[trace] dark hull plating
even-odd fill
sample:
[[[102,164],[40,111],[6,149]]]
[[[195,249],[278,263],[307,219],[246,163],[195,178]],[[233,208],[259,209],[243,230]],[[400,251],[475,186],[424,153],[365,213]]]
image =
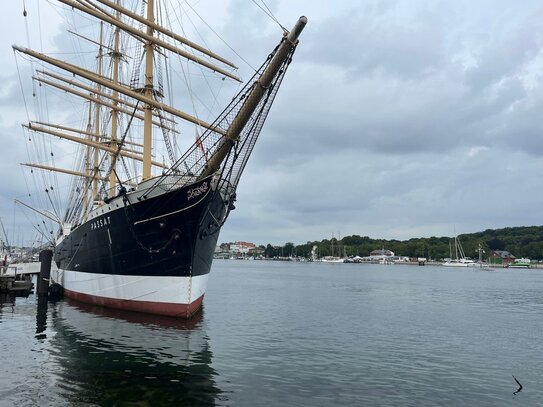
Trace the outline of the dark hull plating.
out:
[[[219,228],[215,220],[223,217],[225,209],[221,195],[212,190],[209,178],[197,183],[150,198],[129,204],[126,199],[116,199],[110,203],[111,211],[105,211],[77,227],[56,246],[54,259],[59,269],[102,274],[154,276],[178,276],[183,277],[203,275],[209,273],[219,232]],[[200,196],[194,198],[194,191],[203,191]]]

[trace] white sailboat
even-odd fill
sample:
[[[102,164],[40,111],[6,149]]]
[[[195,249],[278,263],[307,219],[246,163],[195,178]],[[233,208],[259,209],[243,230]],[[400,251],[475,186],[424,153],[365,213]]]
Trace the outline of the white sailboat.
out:
[[[344,257],[339,257],[340,251],[339,240],[336,241],[338,241],[338,245],[337,249],[338,255],[335,255],[334,250],[334,237],[332,234],[331,245],[331,255],[327,256],[323,256],[321,259],[322,262],[331,263],[345,263],[346,257],[345,253],[344,252]]]
[[[450,249],[451,254],[451,258],[444,262],[442,265],[448,267],[473,267],[477,265],[475,261],[465,256],[465,254],[460,242],[460,241],[456,235],[454,238],[454,255],[453,257],[452,246]]]

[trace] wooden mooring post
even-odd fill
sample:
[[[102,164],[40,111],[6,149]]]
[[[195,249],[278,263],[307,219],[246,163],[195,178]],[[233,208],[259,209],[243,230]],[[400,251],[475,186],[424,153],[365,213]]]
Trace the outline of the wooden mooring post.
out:
[[[38,298],[43,296],[47,297],[49,288],[50,278],[51,265],[53,254],[52,250],[46,249],[42,251],[41,250],[39,258],[41,263],[39,276],[38,277],[37,288]]]
[[[9,293],[13,285],[15,278],[11,276],[6,275],[7,271],[8,271],[8,267],[4,265],[0,265],[0,293]]]

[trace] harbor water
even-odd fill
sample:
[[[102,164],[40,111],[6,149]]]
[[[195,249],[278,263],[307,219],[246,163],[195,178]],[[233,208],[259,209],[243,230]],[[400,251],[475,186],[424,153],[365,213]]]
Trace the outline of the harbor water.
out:
[[[287,406],[528,406],[543,405],[543,270],[447,268],[436,266],[416,266],[225,260],[214,261],[202,313],[188,322],[92,307],[65,300],[39,308],[35,297],[7,299],[0,305],[0,349],[2,372],[0,379],[0,406],[158,406],[162,405]],[[523,385],[520,392],[513,376]]]

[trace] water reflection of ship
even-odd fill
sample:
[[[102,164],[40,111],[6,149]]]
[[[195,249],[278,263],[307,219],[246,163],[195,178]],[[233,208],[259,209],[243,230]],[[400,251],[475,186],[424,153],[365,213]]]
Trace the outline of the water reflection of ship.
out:
[[[52,314],[52,322],[56,335],[51,341],[51,351],[61,367],[58,371],[64,392],[61,396],[71,403],[88,403],[102,405],[123,405],[135,403],[139,405],[214,405],[221,392],[214,381],[216,373],[211,366],[212,355],[206,334],[202,324],[202,313],[187,321],[131,313],[94,307],[75,302],[63,302]]]

